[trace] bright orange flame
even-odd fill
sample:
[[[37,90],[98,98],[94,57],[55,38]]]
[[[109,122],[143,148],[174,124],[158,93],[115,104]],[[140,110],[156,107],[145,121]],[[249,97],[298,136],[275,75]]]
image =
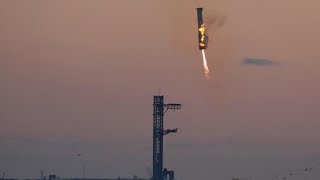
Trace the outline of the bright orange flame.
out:
[[[204,49],[202,49],[203,63],[204,68],[204,72],[206,79],[210,79],[210,73],[209,75],[210,72],[208,67],[206,58]]]
[[[200,34],[201,32],[201,43],[204,43],[205,37],[205,32],[206,30],[203,23],[199,29]]]

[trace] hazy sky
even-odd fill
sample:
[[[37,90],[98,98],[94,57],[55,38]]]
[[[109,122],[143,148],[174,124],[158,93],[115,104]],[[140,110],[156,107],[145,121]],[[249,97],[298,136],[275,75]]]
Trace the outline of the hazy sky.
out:
[[[9,178],[40,177],[40,168],[47,174],[56,174],[63,177],[80,177],[82,163],[86,164],[88,177],[147,176],[152,164],[152,97],[161,88],[167,102],[183,103],[183,110],[175,112],[167,112],[164,125],[169,128],[179,127],[179,133],[165,138],[165,166],[176,171],[177,179],[184,180],[205,179],[230,179],[237,176],[265,180],[277,176],[287,175],[290,171],[313,166],[320,162],[319,122],[320,92],[319,50],[320,44],[320,17],[318,0],[128,0],[87,1],[79,0],[57,1],[27,1],[1,0],[0,8],[0,172],[5,171]],[[208,32],[210,42],[207,51],[208,65],[212,72],[210,81],[204,78],[201,56],[197,43],[196,7],[203,6],[206,21],[226,17],[223,27],[210,26]],[[246,58],[267,60],[274,63],[267,65],[242,63]],[[307,177],[315,179],[320,176],[320,168],[316,167]],[[294,180],[303,177],[298,175],[288,178]]]

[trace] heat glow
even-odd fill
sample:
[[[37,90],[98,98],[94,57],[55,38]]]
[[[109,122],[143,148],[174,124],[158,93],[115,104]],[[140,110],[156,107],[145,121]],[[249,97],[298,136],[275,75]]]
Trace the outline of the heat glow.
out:
[[[205,44],[205,33],[206,29],[205,28],[203,23],[199,29],[199,31],[201,35],[201,40],[200,38],[201,43],[200,41],[200,46],[203,46],[204,48]]]

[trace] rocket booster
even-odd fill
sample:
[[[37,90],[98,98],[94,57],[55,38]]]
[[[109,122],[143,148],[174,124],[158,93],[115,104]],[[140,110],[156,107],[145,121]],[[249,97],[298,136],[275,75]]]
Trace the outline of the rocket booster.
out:
[[[203,23],[204,25],[203,18],[203,8],[197,8],[197,12],[198,22],[198,28],[200,28]]]
[[[203,15],[203,8],[199,8],[195,9],[197,10],[198,26],[198,32],[199,44],[199,48],[200,50],[205,49],[206,49],[207,45],[206,46],[207,41],[206,32],[205,32],[206,30],[204,26]]]

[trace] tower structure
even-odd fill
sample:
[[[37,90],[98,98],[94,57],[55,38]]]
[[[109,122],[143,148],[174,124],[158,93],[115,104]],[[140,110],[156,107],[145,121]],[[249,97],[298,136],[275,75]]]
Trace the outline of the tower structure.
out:
[[[162,96],[154,96],[153,111],[153,175],[152,180],[163,180],[168,178],[169,180],[173,180],[174,178],[174,171],[168,171],[167,169],[163,169],[163,137],[168,134],[172,133],[176,133],[178,129],[177,128],[164,130],[164,114],[169,110],[174,110],[181,109],[181,104],[165,104],[164,101],[164,97]]]
[[[40,170],[40,179],[43,180],[44,180],[44,171],[42,170]]]

